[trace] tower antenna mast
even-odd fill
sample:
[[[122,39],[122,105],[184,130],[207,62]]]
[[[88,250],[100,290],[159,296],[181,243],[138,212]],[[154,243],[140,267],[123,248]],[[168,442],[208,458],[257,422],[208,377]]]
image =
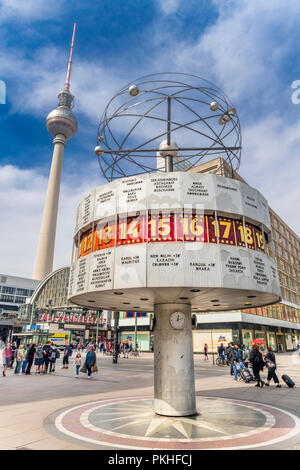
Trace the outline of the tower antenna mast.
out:
[[[66,80],[64,89],[67,91],[69,91],[70,87],[70,80],[72,65],[72,61],[74,45],[76,28],[76,22],[74,23],[72,39],[71,43],[70,54],[68,64],[68,66]]]

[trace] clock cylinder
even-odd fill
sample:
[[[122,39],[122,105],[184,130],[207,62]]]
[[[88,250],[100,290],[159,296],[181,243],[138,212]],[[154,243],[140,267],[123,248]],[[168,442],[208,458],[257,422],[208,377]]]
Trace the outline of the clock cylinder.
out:
[[[154,410],[157,414],[169,416],[187,416],[196,414],[195,389],[194,378],[194,367],[192,341],[191,306],[187,304],[168,303],[155,305],[154,312],[156,320],[155,329],[154,370]],[[171,326],[170,317],[174,312],[179,312],[185,316],[185,319],[183,328],[175,328]]]

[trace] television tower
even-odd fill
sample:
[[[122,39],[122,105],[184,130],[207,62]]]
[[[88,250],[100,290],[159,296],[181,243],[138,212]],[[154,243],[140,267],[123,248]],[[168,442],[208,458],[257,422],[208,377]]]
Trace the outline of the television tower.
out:
[[[70,54],[65,85],[63,90],[58,93],[58,107],[49,113],[46,120],[47,129],[53,138],[54,148],[46,198],[37,251],[34,268],[33,279],[41,280],[53,270],[53,262],[55,241],[58,206],[63,157],[65,145],[67,140],[72,138],[76,133],[78,128],[76,118],[71,111],[74,97],[70,92],[70,80],[76,27],[76,23],[74,23]]]

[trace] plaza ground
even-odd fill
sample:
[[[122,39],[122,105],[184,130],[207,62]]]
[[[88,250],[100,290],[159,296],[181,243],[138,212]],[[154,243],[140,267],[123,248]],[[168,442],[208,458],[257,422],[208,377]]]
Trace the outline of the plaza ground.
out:
[[[9,369],[6,377],[0,377],[0,449],[64,450],[86,450],[92,448],[118,449],[118,445],[94,445],[91,440],[75,437],[75,432],[64,435],[56,424],[56,418],[65,410],[72,409],[74,424],[76,419],[74,407],[103,400],[121,402],[127,399],[133,409],[136,402],[136,413],[141,407],[140,399],[153,399],[153,354],[144,354],[140,357],[126,359],[120,358],[118,364],[112,364],[112,358],[98,354],[99,373],[94,375],[91,381],[82,373],[79,378],[75,377],[74,357],[72,355],[70,370],[61,369],[61,360],[58,361],[56,374],[46,375],[17,376]],[[300,416],[300,355],[296,353],[277,354],[278,368],[278,377],[285,373],[292,377],[296,384],[296,388],[290,389],[283,384],[281,390],[273,386],[255,389],[253,384],[235,383],[229,373],[229,368],[213,365],[211,356],[207,362],[199,355],[194,355],[195,363],[196,395],[200,399],[214,397],[220,407],[220,398],[250,402],[267,405],[291,414],[296,417]],[[281,438],[274,441],[270,448],[283,449],[300,449],[300,428],[297,423],[292,437],[288,439]]]

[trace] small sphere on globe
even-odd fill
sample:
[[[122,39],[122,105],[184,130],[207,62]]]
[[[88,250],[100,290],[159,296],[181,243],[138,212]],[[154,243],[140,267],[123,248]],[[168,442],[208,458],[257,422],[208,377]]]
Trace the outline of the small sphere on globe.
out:
[[[178,154],[178,148],[177,144],[173,141],[171,140],[169,146],[166,139],[159,145],[159,152],[160,156],[164,157],[169,156],[176,157]]]

